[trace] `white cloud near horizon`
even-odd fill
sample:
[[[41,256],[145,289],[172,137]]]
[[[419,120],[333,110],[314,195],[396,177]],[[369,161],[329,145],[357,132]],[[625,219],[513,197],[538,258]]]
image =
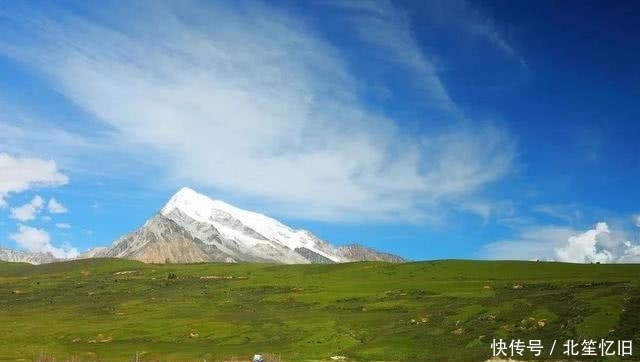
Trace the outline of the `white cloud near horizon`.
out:
[[[640,262],[640,244],[634,243],[628,240],[628,235],[621,231],[612,231],[606,222],[599,222],[591,229],[584,231],[575,230],[569,227],[555,226],[534,226],[523,230],[516,238],[499,241],[485,245],[479,252],[479,256],[490,259],[545,260],[551,260],[576,263],[617,263]]]
[[[66,244],[61,247],[56,247],[52,245],[49,233],[43,229],[34,228],[23,224],[18,224],[18,231],[9,235],[9,238],[17,243],[20,247],[25,249],[30,252],[51,253],[55,258],[67,259],[76,257],[80,254],[76,249]]]
[[[142,159],[150,159],[162,166],[169,183],[210,189],[267,204],[279,214],[301,218],[336,221],[355,220],[405,220],[427,218],[443,202],[461,199],[508,175],[514,162],[515,144],[507,131],[493,124],[457,121],[459,112],[425,54],[412,37],[402,13],[391,7],[387,15],[364,16],[362,24],[371,24],[364,31],[380,31],[367,40],[385,48],[424,83],[426,102],[449,109],[451,122],[430,134],[406,134],[394,119],[370,109],[358,94],[358,83],[337,47],[292,14],[256,1],[237,6],[230,3],[208,3],[206,8],[193,8],[191,3],[140,3],[146,15],[143,19],[124,15],[118,19],[97,23],[60,10],[53,16],[26,11],[29,27],[16,28],[20,35],[10,39],[0,35],[0,52],[33,66],[48,77],[53,88],[109,129],[123,150]],[[207,26],[212,18],[217,20],[214,27]]]
[[[59,229],[70,229],[73,227],[70,224],[66,223],[56,223],[55,226]]]
[[[54,198],[51,198],[48,203],[47,205],[47,209],[49,213],[54,214],[63,214],[68,212],[68,209],[58,201]]]
[[[36,215],[43,209],[44,204],[44,200],[37,194],[31,201],[21,206],[10,209],[11,216],[12,218],[23,222],[35,219]]]
[[[55,161],[31,157],[27,157],[13,156],[9,154],[0,152],[0,185],[0,208],[6,205],[6,197],[12,193],[20,193],[34,188],[43,187],[55,187],[64,185],[68,183],[69,178],[59,170]]]

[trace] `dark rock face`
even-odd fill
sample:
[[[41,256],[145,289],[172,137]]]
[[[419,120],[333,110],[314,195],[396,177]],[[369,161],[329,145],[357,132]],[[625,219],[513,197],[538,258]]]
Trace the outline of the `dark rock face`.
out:
[[[402,258],[398,256],[392,254],[379,252],[373,249],[369,248],[356,244],[344,246],[339,248],[341,254],[344,258],[356,261],[381,261],[398,263],[407,261]]]
[[[335,263],[334,261],[326,257],[306,248],[303,247],[297,248],[294,250],[312,263],[323,264],[331,264]]]

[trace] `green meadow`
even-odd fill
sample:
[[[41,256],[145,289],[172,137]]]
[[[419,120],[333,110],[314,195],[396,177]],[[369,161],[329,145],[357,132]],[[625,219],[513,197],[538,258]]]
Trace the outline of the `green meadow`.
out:
[[[345,361],[484,361],[492,357],[491,343],[493,339],[514,340],[541,340],[544,347],[542,357],[536,358],[527,350],[518,360],[605,360],[600,357],[563,357],[561,344],[566,340],[633,340],[634,357],[610,357],[607,361],[640,360],[636,349],[640,350],[640,265],[587,265],[541,262],[479,261],[437,261],[396,264],[370,262],[327,265],[202,264],[180,265],[176,264],[154,265],[125,260],[93,259],[35,266],[24,264],[0,263],[0,360],[33,361],[43,354],[57,361],[131,361],[137,353],[139,361],[203,361],[248,360],[257,351],[287,362],[328,361],[343,355]],[[559,341],[552,356],[547,356],[554,340]]]

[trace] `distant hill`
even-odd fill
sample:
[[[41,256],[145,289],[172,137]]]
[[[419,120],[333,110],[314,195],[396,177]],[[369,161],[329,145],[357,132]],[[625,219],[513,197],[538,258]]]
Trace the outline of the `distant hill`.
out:
[[[33,264],[37,264],[48,263],[53,262],[57,260],[53,254],[49,253],[35,253],[31,252],[15,251],[10,249],[4,248],[0,248],[0,261],[13,262],[20,262]]]

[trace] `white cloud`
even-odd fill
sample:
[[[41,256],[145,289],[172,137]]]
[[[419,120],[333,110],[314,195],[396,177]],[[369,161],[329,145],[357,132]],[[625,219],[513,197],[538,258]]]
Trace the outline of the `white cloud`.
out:
[[[20,221],[27,221],[35,219],[36,215],[42,210],[44,204],[44,200],[37,194],[30,202],[19,207],[11,208],[11,217]]]
[[[354,21],[356,33],[365,41],[381,49],[375,53],[380,57],[385,57],[390,61],[407,66],[414,76],[415,82],[428,93],[430,106],[442,108],[452,112],[458,113],[457,107],[449,95],[438,75],[435,65],[423,51],[413,35],[411,28],[411,19],[405,12],[394,6],[389,0],[380,0],[378,1],[335,1],[330,4],[358,13]]]
[[[71,247],[67,244],[60,248],[55,247],[51,244],[50,235],[45,230],[31,227],[22,224],[18,224],[18,231],[9,235],[10,239],[15,241],[19,246],[31,252],[35,252],[50,253],[56,257],[66,259],[75,257],[79,255],[77,249]]]
[[[460,204],[461,210],[466,211],[481,217],[484,223],[487,224],[491,218],[498,218],[502,221],[514,217],[515,210],[514,207],[513,202],[509,201],[491,202],[493,201],[471,201]]]
[[[39,114],[28,114],[21,110],[17,104],[10,103],[2,99],[2,92],[0,92],[0,153],[4,152],[15,155],[40,155],[45,154],[56,161],[57,167],[62,168],[66,171],[91,177],[97,176],[103,179],[121,178],[123,174],[129,177],[140,177],[148,172],[149,167],[155,163],[152,158],[135,158],[136,154],[128,151],[124,140],[102,124],[90,121],[90,117],[81,126],[68,130],[63,128],[65,122],[55,118],[51,113]],[[2,40],[0,36],[0,53],[2,53]],[[129,167],[135,162],[136,167]],[[28,105],[24,108],[30,109]]]
[[[479,216],[483,219],[484,223],[487,223],[491,215],[491,205],[487,203],[476,202],[472,202],[461,205],[462,209],[466,211],[470,212]]]
[[[483,247],[479,254],[481,257],[491,259],[553,260],[565,262],[584,263],[596,262],[607,263],[640,262],[640,244],[635,244],[627,240],[627,235],[623,232],[612,232],[606,222],[599,222],[591,229],[581,232],[566,227],[538,226],[523,230],[517,238],[491,243]]]
[[[466,35],[483,40],[499,51],[514,59],[523,67],[527,66],[524,58],[505,37],[492,19],[471,5],[467,0],[446,0],[444,1],[430,1],[422,3],[421,19],[430,25],[444,28],[448,30],[455,29],[461,30]],[[373,41],[387,43],[390,50],[405,49],[400,52],[405,52],[409,49],[414,49],[418,51],[408,51],[403,58],[412,60],[417,64],[432,63],[423,56],[417,43],[412,40],[409,15],[396,8],[390,0],[339,0],[333,1],[329,0],[325,3],[335,6],[367,13],[369,18],[364,21],[358,18],[362,25],[359,30]],[[397,44],[393,44],[393,40],[400,40]],[[435,69],[430,66],[422,69]]]
[[[584,216],[578,205],[568,205],[546,204],[534,206],[533,211],[537,213],[547,215],[556,219],[572,224],[578,222],[582,220]]]
[[[554,260],[556,256],[553,248],[561,247],[566,241],[566,240],[577,232],[571,228],[555,226],[535,226],[524,228],[514,239],[507,239],[491,243],[483,246],[477,256],[488,259],[537,260]]]
[[[364,19],[379,36],[366,39],[385,49],[419,79],[425,90],[427,104],[450,110],[448,127],[420,136],[404,133],[393,119],[370,109],[360,97],[358,84],[338,50],[301,21],[286,13],[259,3],[251,3],[241,7],[213,1],[207,8],[192,9],[189,2],[178,6],[155,2],[146,4],[145,19],[124,16],[109,28],[63,13],[23,30],[15,40],[0,36],[0,51],[35,66],[50,77],[54,88],[112,131],[118,146],[132,155],[157,162],[172,184],[185,184],[247,199],[289,216],[328,220],[403,220],[425,217],[442,202],[461,198],[505,176],[511,168],[515,147],[507,132],[492,125],[465,125],[457,122],[457,110],[432,65],[414,40],[402,14],[387,3],[389,12]],[[215,27],[203,26],[212,18],[217,19]]]
[[[634,215],[634,220],[635,226],[640,227],[640,215],[636,215],[635,217]]]
[[[610,233],[608,225],[604,222],[600,222],[594,228],[583,233],[569,238],[564,246],[555,249],[556,255],[559,261],[574,262],[609,262],[614,261],[614,255],[608,250],[601,248],[597,248],[598,242],[604,238],[608,237]]]
[[[72,228],[70,224],[66,223],[56,223],[55,226],[60,229],[70,229]]]
[[[466,20],[465,25],[470,33],[475,34],[485,39],[496,48],[502,51],[507,55],[512,57],[518,61],[522,67],[527,67],[524,57],[518,53],[514,47],[510,44],[498,30],[496,26],[492,20],[469,7],[467,3],[465,3],[466,6],[461,9],[462,12],[466,12]]]
[[[68,183],[68,177],[59,171],[55,162],[51,160],[45,160],[37,158],[25,157],[15,157],[5,153],[0,153],[0,186],[0,207],[6,204],[5,197],[11,193],[19,193],[37,187],[55,187]]]
[[[49,212],[49,213],[56,214],[60,214],[68,212],[68,210],[59,202],[54,198],[51,198],[48,203],[47,208]]]

